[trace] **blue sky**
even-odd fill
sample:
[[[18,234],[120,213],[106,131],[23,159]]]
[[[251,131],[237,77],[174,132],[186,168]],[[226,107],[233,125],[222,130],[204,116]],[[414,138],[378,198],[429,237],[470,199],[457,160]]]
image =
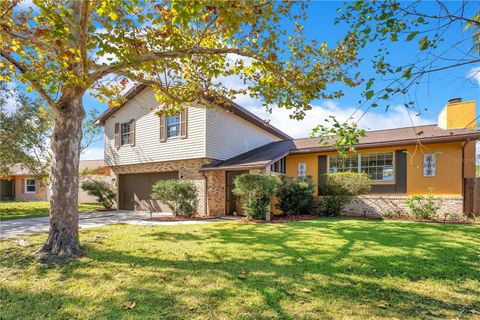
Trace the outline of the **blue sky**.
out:
[[[371,130],[407,126],[411,125],[410,115],[415,125],[435,123],[438,114],[449,98],[461,97],[465,100],[480,100],[480,77],[472,77],[473,64],[460,68],[456,68],[431,76],[429,80],[422,83],[415,90],[415,100],[423,111],[418,117],[415,112],[409,112],[403,107],[404,99],[399,97],[387,102],[393,106],[385,113],[386,102],[382,102],[378,108],[369,111],[358,124],[364,128]],[[308,112],[306,118],[301,122],[289,119],[287,110],[274,110],[272,114],[266,114],[260,102],[247,97],[238,97],[237,102],[263,118],[269,119],[270,123],[294,137],[303,137],[308,136],[312,127],[330,115],[334,115],[343,120],[347,119],[358,105],[358,101],[363,88],[345,88],[345,96],[337,100],[321,101],[314,101],[312,110]],[[308,19],[305,24],[305,31],[307,38],[326,42],[333,46],[336,41],[346,33],[347,29],[346,25],[334,25],[334,19],[338,14],[336,9],[343,6],[343,1],[319,1],[310,3],[308,11]],[[400,64],[416,60],[418,52],[416,40],[409,43],[399,42],[388,47],[392,53],[389,60]],[[371,44],[368,49],[361,52],[361,56],[366,61],[360,65],[359,70],[364,78],[372,77],[372,69],[368,62],[378,48],[378,44]],[[95,159],[103,157],[103,140],[101,139],[81,156],[85,159]],[[102,111],[108,107],[100,103],[87,94],[84,98],[84,103],[87,110],[94,109]],[[456,28],[445,35],[446,41],[455,41],[462,36],[463,28]],[[438,8],[434,2],[428,2],[424,4],[426,10],[432,12]],[[459,4],[453,2],[446,5],[454,6]],[[472,8],[478,7],[477,3]]]

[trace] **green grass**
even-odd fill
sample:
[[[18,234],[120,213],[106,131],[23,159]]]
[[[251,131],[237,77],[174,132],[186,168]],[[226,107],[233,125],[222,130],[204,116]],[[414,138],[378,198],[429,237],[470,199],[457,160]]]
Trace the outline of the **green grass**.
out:
[[[2,220],[24,218],[31,218],[38,217],[49,216],[50,205],[49,202],[0,202],[0,219]],[[79,213],[86,213],[98,210],[104,208],[99,204],[79,204]]]
[[[66,266],[43,267],[36,264],[30,254],[45,238],[45,234],[25,238],[31,245],[25,248],[13,240],[0,241],[0,319],[283,319],[395,319],[418,318],[430,319],[445,318],[478,319],[480,315],[480,227],[471,225],[462,225],[344,219],[319,219],[285,224],[223,223],[151,227],[127,225],[81,230],[81,240],[87,251],[86,256]],[[136,302],[134,309],[124,310],[124,302]]]

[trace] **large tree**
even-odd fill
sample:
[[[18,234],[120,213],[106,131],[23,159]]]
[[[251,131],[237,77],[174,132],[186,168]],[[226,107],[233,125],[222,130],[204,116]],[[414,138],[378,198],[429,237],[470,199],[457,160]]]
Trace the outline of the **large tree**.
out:
[[[328,85],[339,82],[352,86],[358,85],[358,80],[350,72],[356,63],[355,36],[347,37],[330,49],[326,44],[307,40],[303,35],[302,21],[305,17],[305,3],[262,1],[168,1],[132,0],[34,1],[35,9],[22,9],[15,0],[3,2],[0,14],[0,80],[24,82],[28,91],[36,91],[54,111],[54,126],[51,142],[53,155],[50,179],[51,187],[51,218],[49,236],[41,250],[47,258],[60,258],[76,256],[82,253],[78,238],[77,202],[79,154],[82,137],[81,125],[85,114],[81,99],[88,89],[114,108],[122,102],[120,93],[130,80],[151,85],[165,113],[179,112],[185,104],[200,103],[207,106],[211,99],[233,98],[238,94],[247,94],[261,99],[266,107],[274,105],[292,110],[292,117],[301,119],[313,99],[339,97],[343,92],[329,90]],[[239,79],[244,86],[229,87],[224,84],[229,77]]]

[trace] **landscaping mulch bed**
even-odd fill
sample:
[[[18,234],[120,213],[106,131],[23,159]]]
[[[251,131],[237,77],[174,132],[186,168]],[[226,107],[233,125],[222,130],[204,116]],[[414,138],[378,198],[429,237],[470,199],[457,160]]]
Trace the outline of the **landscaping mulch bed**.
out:
[[[369,217],[354,215],[342,215],[339,217],[344,218],[360,219],[373,220],[387,220],[394,221],[417,222],[435,223],[452,224],[463,224],[480,225],[480,221],[474,220],[454,220],[432,219],[418,219],[403,217],[393,218],[385,219],[387,218],[373,217]],[[321,216],[324,217],[326,216]]]
[[[206,220],[215,219],[216,217],[195,216],[192,217],[180,216],[162,216],[158,217],[153,217],[144,219],[144,220],[151,221],[179,221]]]
[[[268,221],[260,219],[256,219],[245,217],[239,219],[238,221],[243,222],[247,222],[268,223],[283,223],[295,221],[299,221],[306,220],[315,219],[321,217],[325,217],[322,215],[296,215],[292,216],[273,216],[271,221]]]

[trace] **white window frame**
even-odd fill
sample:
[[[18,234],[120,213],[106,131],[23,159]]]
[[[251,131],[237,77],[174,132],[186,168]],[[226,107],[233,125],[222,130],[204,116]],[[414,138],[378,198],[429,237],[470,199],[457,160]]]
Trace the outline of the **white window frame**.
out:
[[[132,137],[131,136],[131,122],[129,121],[130,122],[125,122],[120,124],[120,146],[127,145],[129,145],[131,142]],[[124,126],[127,126],[128,124],[128,131],[124,132],[123,131]],[[124,142],[123,138],[124,136],[127,137],[125,143]]]
[[[32,194],[36,193],[36,180],[32,178],[26,178],[25,180],[25,184],[24,189],[25,187],[25,193],[29,193]],[[34,189],[33,191],[29,191],[28,189],[29,185],[31,187],[33,186],[28,184],[29,181],[33,181],[33,185]]]
[[[181,134],[181,115],[179,114],[180,115],[175,115],[167,116],[165,120],[166,122],[166,138],[169,139],[179,137]],[[174,135],[169,135],[169,128],[174,126],[179,128],[176,130],[176,134]],[[178,122],[174,122],[169,124],[169,119],[173,119],[171,118],[178,118]]]
[[[307,175],[307,167],[305,162],[300,162],[302,163],[297,163],[297,176],[300,178],[305,178]],[[303,166],[303,170],[302,168]]]
[[[382,179],[384,180],[370,180],[373,182],[394,182],[395,180],[395,154],[392,150],[392,152],[374,152],[359,154],[355,155],[358,157],[357,162],[358,163],[356,172],[361,174],[362,170],[362,165],[361,160],[362,162],[362,156],[366,155],[379,154],[384,154],[388,153],[392,154],[392,166],[393,172],[392,179],[388,180]],[[331,157],[338,157],[336,156],[328,156],[327,159],[327,165],[328,169],[327,172],[329,173],[333,173],[335,172],[331,172],[331,165],[330,167],[331,161]]]
[[[436,175],[436,155],[431,153],[427,153],[429,154],[424,154],[423,159],[423,177],[435,177]],[[427,174],[426,169],[425,162],[426,164],[427,157],[431,157],[433,164],[432,169],[433,167],[432,174]]]

